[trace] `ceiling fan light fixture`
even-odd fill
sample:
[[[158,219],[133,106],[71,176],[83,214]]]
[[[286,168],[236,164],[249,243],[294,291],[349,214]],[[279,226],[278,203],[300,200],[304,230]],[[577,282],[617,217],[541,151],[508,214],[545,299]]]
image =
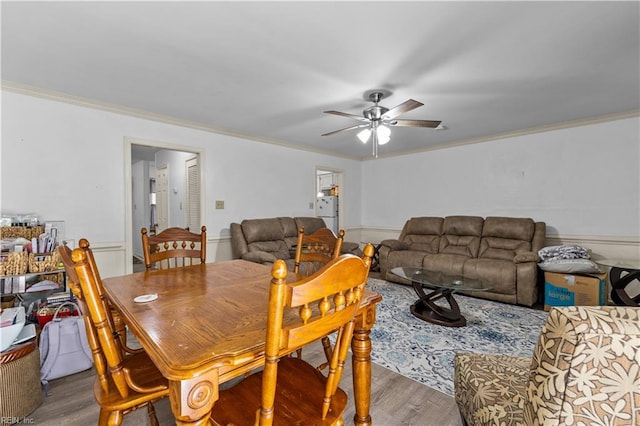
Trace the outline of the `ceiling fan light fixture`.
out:
[[[409,99],[397,105],[392,108],[388,108],[379,104],[383,97],[387,97],[392,94],[388,90],[380,89],[365,92],[365,99],[372,101],[374,105],[364,109],[361,116],[349,113],[331,110],[323,112],[330,114],[355,119],[361,122],[361,124],[356,125],[323,134],[322,136],[329,136],[344,131],[355,129],[361,129],[357,135],[360,141],[365,145],[371,138],[372,142],[372,152],[374,157],[378,158],[378,146],[387,144],[390,140],[391,131],[389,126],[410,127],[437,128],[437,130],[445,130],[446,126],[440,126],[442,121],[430,120],[404,119],[397,119],[398,116],[423,106],[421,102],[411,99]]]
[[[357,135],[360,140],[363,144],[366,144],[371,134],[371,129],[369,128],[365,128],[364,130],[360,131]]]
[[[376,130],[378,142],[379,145],[383,145],[389,142],[390,138],[391,131],[390,131],[389,127],[383,126],[378,126]]]

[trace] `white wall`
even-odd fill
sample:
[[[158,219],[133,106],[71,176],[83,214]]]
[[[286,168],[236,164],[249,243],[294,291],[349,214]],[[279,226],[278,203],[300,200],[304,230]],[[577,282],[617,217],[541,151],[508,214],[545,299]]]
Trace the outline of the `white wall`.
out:
[[[315,196],[315,171],[317,166],[343,170],[345,175],[344,196],[347,213],[344,218],[345,228],[360,226],[361,213],[360,195],[361,191],[360,162],[152,121],[3,90],[2,94],[1,199],[0,210],[4,213],[36,212],[43,219],[65,220],[67,238],[76,239],[85,237],[96,247],[106,246],[122,248],[125,239],[124,142],[125,137],[155,141],[205,149],[202,164],[205,176],[207,234],[213,240],[229,236],[229,223],[252,217],[289,216],[313,216],[313,209],[308,209]],[[214,210],[214,200],[225,200],[225,210]],[[216,261],[218,252],[209,250],[207,260]],[[121,269],[103,276],[125,271]]]
[[[510,216],[527,217],[546,222],[549,234],[564,237],[579,236],[588,238],[601,237],[635,241],[635,257],[640,257],[637,246],[640,229],[640,118],[632,118],[425,152],[363,163],[363,227],[370,230],[369,236],[378,229],[379,238],[389,231],[396,235],[407,219],[413,216],[445,216],[449,215]]]
[[[555,241],[597,241],[607,247],[627,244],[625,255],[639,257],[640,219],[639,117],[397,157],[359,162],[117,114],[2,90],[1,209],[3,213],[37,213],[45,220],[64,220],[67,239],[88,238],[109,268],[102,276],[124,273],[125,251],[124,138],[129,138],[166,143],[204,150],[202,161],[206,199],[206,221],[209,240],[208,261],[229,259],[229,223],[246,218],[313,215],[316,168],[344,171],[341,200],[344,206],[343,224],[349,241],[375,241],[396,235],[409,216],[460,214],[524,216],[547,222],[550,232],[559,234]],[[215,210],[214,200],[225,200],[225,210]]]

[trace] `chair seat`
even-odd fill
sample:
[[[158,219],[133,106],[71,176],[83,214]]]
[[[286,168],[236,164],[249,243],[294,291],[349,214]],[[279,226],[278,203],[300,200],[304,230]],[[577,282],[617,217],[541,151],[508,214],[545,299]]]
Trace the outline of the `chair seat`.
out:
[[[286,357],[280,359],[279,363],[274,412],[274,425],[328,425],[335,424],[342,416],[347,403],[347,395],[342,389],[338,388],[332,400],[328,414],[325,420],[321,419],[322,401],[324,397],[326,378],[312,366],[298,358]],[[250,376],[228,390],[221,391],[219,400],[215,403],[212,413],[212,419],[221,424],[251,425],[256,421],[256,411],[260,408],[261,396],[262,374],[258,373]]]
[[[128,397],[122,397],[116,388],[112,380],[108,379],[109,389],[108,393],[102,388],[99,376],[97,376],[94,385],[94,394],[96,399],[100,406],[110,411],[125,410],[133,406],[139,406],[145,403],[154,401],[168,395],[168,382],[157,369],[145,352],[132,355],[127,358],[122,363],[123,369],[128,369],[131,375],[132,381],[135,385],[143,388],[152,389],[159,388],[151,392],[139,393],[130,388]]]
[[[463,417],[469,426],[478,425],[491,425],[512,426],[525,424],[524,419],[524,409],[526,390],[529,378],[531,363],[531,357],[516,357],[503,355],[485,354],[459,353],[454,357],[455,373],[454,377],[456,401]]]

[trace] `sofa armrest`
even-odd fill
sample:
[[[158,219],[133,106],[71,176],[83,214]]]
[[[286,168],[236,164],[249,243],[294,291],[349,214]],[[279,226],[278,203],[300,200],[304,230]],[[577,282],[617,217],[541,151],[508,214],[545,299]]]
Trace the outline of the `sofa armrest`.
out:
[[[241,259],[243,255],[248,252],[248,246],[240,224],[238,223],[230,223],[230,231],[232,251],[232,255],[234,259]]]
[[[524,252],[517,254],[514,258],[514,263],[520,263],[533,262],[538,263],[540,260],[539,256],[534,252]]]
[[[277,257],[271,253],[263,251],[253,251],[245,253],[242,257],[242,259],[257,263],[263,263],[261,264],[270,263],[274,263],[277,259]]]
[[[381,241],[381,245],[389,248],[393,250],[408,250],[409,248],[408,244],[402,241],[393,239],[388,239]]]

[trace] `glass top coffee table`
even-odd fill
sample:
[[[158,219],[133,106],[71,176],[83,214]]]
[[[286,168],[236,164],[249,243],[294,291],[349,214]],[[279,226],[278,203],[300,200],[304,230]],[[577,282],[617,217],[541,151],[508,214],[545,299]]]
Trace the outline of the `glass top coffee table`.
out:
[[[423,268],[413,267],[397,267],[390,270],[392,274],[411,282],[412,286],[419,298],[410,308],[412,314],[421,319],[439,325],[453,327],[461,327],[466,325],[466,318],[461,314],[459,306],[453,296],[454,291],[486,291],[492,288],[479,280],[451,276],[438,272],[429,271]],[[423,287],[435,289],[426,295]],[[435,303],[440,299],[444,299],[448,305]]]

